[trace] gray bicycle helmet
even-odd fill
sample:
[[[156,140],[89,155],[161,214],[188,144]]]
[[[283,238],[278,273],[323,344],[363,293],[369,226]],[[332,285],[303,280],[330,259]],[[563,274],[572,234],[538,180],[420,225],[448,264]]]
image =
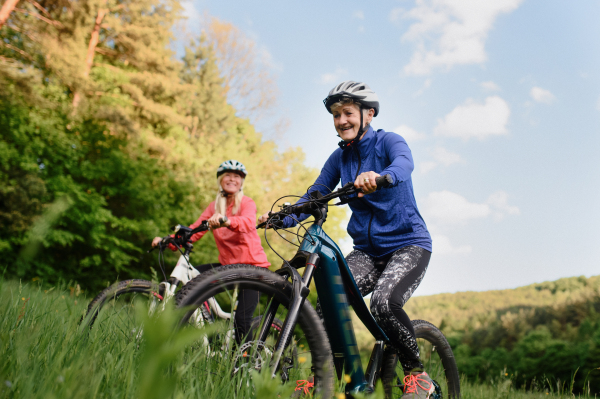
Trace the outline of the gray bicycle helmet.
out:
[[[227,160],[220,165],[217,171],[217,178],[226,172],[236,172],[240,174],[245,178],[248,174],[246,169],[244,165],[240,162],[236,160]]]
[[[373,108],[375,118],[379,112],[379,102],[376,94],[367,84],[353,81],[346,81],[339,84],[333,88],[323,102],[329,113],[332,113],[330,106],[344,98],[350,98],[361,104],[363,107],[368,109]]]

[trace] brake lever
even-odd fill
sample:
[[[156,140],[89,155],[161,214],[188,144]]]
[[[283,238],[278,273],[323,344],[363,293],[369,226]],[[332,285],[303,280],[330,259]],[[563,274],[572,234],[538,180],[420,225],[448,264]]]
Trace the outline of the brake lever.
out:
[[[157,246],[153,247],[150,249],[146,251],[146,253],[150,253],[156,249],[160,249],[161,251],[168,246],[168,243],[164,242],[170,239],[171,239],[172,242],[172,238],[169,236],[164,236]]]
[[[279,229],[283,228],[282,226],[278,226],[274,223],[272,222],[276,221],[283,222],[283,219],[279,218],[282,214],[284,218],[290,215],[281,211],[279,212],[273,213],[269,212],[269,217],[266,221],[261,223],[256,226],[256,229],[265,228],[269,227],[270,226],[275,229]],[[274,218],[277,217],[277,219]]]

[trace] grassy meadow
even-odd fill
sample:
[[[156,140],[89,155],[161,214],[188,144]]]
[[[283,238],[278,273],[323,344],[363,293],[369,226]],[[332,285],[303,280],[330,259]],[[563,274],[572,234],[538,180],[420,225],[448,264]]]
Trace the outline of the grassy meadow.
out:
[[[199,333],[190,329],[172,332],[177,316],[172,312],[162,312],[153,318],[148,318],[144,309],[137,309],[139,320],[144,323],[143,337],[120,329],[116,324],[90,329],[80,327],[79,322],[90,299],[74,287],[67,285],[52,287],[43,286],[39,281],[24,283],[0,279],[0,300],[3,305],[0,314],[0,398],[246,398],[288,397],[294,386],[282,386],[265,374],[253,376],[253,386],[231,378],[231,364],[212,363],[192,349]],[[483,385],[463,381],[463,398],[572,398],[568,382],[527,393],[516,389],[512,376],[500,376]],[[337,383],[338,397],[343,390],[343,383]],[[358,339],[365,340],[359,325]],[[382,392],[378,392],[370,397],[383,398]]]

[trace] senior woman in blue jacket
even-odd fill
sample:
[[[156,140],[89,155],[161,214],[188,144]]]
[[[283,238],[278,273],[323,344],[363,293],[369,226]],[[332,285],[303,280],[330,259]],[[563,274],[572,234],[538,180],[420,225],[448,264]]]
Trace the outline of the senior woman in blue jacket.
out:
[[[324,101],[325,106],[332,115],[335,128],[342,141],[326,162],[314,185],[333,189],[341,181],[342,186],[350,181],[362,190],[357,199],[349,203],[352,213],[347,231],[353,239],[354,249],[346,258],[362,296],[372,293],[371,312],[393,344],[405,373],[405,398],[428,398],[435,389],[419,358],[419,351],[411,321],[402,308],[423,279],[430,259],[432,248],[431,238],[424,221],[417,208],[411,178],[414,165],[411,152],[405,140],[397,134],[380,130],[375,130],[370,126],[372,119],[378,115],[380,107],[377,95],[365,83],[346,81],[334,87]],[[375,178],[386,173],[392,177],[393,183],[389,188],[376,191]],[[291,227],[296,223],[289,217],[283,221],[285,227]],[[258,221],[263,222],[269,218],[267,212]]]

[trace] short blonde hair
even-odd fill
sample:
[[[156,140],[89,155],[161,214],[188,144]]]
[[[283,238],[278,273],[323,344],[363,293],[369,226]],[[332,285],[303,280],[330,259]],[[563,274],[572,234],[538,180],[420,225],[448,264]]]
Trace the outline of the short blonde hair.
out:
[[[363,108],[362,105],[351,98],[345,97],[347,98],[342,98],[338,101],[334,103],[330,106],[330,108],[332,112],[336,109],[345,105],[356,105],[360,111]]]

